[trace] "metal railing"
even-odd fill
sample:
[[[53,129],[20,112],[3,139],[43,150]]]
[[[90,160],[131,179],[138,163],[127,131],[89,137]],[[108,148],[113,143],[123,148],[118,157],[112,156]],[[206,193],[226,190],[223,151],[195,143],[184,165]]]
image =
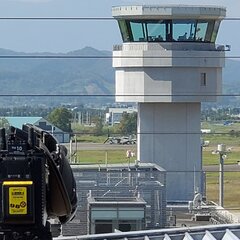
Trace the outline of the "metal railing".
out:
[[[54,240],[112,240],[116,239],[131,240],[157,239],[161,240],[166,239],[172,239],[177,240],[183,239],[187,235],[193,237],[190,239],[214,239],[218,240],[225,239],[229,239],[229,240],[233,239],[235,240],[240,239],[238,236],[240,235],[240,225],[232,224],[226,224],[222,225],[218,225],[204,226],[188,228],[189,227],[181,228],[166,229],[152,230],[139,231],[125,232],[121,232],[102,234],[98,234],[79,236],[66,237],[62,237],[54,238]],[[213,236],[215,238],[209,238],[209,235]],[[175,238],[170,238],[173,237]]]

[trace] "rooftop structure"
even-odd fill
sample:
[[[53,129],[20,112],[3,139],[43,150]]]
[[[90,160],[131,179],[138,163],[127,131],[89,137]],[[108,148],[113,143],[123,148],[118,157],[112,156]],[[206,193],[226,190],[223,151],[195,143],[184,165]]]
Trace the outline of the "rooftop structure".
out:
[[[129,108],[109,108],[108,112],[106,114],[106,123],[113,126],[115,124],[119,124],[121,120],[124,113],[133,114],[131,113],[137,112],[137,109],[132,107],[127,107]]]
[[[76,216],[69,224],[63,226],[63,236],[92,234],[97,232],[100,233],[99,224],[103,227],[102,232],[112,232],[113,229],[118,227],[122,230],[129,226],[130,230],[151,229],[157,227],[163,227],[167,226],[166,205],[165,170],[155,164],[147,163],[140,163],[139,165],[131,164],[120,164],[72,165],[73,170],[77,185],[78,205]],[[104,221],[106,225],[102,225]],[[126,225],[123,224],[125,220]]]
[[[117,229],[124,232],[129,231],[135,231],[145,229],[145,223],[146,211],[147,203],[142,199],[138,197],[92,197],[88,197],[88,209],[89,213],[88,220],[89,231],[91,234],[102,233],[109,233],[113,232]]]
[[[127,18],[131,19],[136,17],[142,19],[146,18],[147,20],[152,19],[209,19],[223,19],[226,14],[226,9],[220,6],[204,5],[205,6],[199,5],[173,5],[167,4],[169,5],[148,5],[116,6],[112,7],[112,13],[113,17],[126,19]]]

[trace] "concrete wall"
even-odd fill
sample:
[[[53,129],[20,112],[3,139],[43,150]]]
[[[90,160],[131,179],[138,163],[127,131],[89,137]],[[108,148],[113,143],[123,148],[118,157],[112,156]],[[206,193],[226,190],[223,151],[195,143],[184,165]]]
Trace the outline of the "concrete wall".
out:
[[[189,200],[193,199],[194,193],[194,182],[197,187],[200,187],[201,158],[200,137],[200,103],[145,103],[143,104],[139,103],[138,110],[138,157],[140,161],[155,163],[166,169],[167,173],[166,184],[167,188],[167,200]],[[194,170],[196,171],[194,177]]]
[[[140,43],[125,43],[114,52],[113,66],[116,70],[115,76],[116,82],[116,101],[121,102],[192,102],[217,101],[216,95],[221,94],[222,76],[222,67],[224,67],[224,52],[217,49],[214,44],[198,43]],[[206,73],[206,85],[201,87],[201,74]]]
[[[151,67],[145,68],[134,68],[116,69],[116,100],[120,102],[134,102],[132,101],[141,102],[192,102],[217,101],[217,95],[221,94],[222,79],[222,72],[221,68],[213,68],[207,67],[203,68],[195,67],[183,67],[171,68],[173,67],[155,68]],[[206,85],[202,87],[201,78],[201,74],[206,73]]]

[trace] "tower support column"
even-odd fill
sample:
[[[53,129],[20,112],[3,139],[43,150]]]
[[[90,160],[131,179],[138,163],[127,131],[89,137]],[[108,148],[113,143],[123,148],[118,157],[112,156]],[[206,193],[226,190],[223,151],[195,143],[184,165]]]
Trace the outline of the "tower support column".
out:
[[[188,200],[193,198],[194,194],[194,189],[198,188],[200,191],[201,183],[201,176],[202,166],[201,162],[200,125],[201,103],[138,103],[138,156],[140,161],[145,162],[149,162],[158,164],[167,170],[167,200]]]

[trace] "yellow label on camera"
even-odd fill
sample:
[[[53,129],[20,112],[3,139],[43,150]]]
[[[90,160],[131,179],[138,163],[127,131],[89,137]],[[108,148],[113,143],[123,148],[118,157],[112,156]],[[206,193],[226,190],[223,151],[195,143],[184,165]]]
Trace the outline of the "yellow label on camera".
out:
[[[27,187],[21,187],[16,186],[14,187],[9,187],[9,214],[12,215],[22,215],[27,214]]]

